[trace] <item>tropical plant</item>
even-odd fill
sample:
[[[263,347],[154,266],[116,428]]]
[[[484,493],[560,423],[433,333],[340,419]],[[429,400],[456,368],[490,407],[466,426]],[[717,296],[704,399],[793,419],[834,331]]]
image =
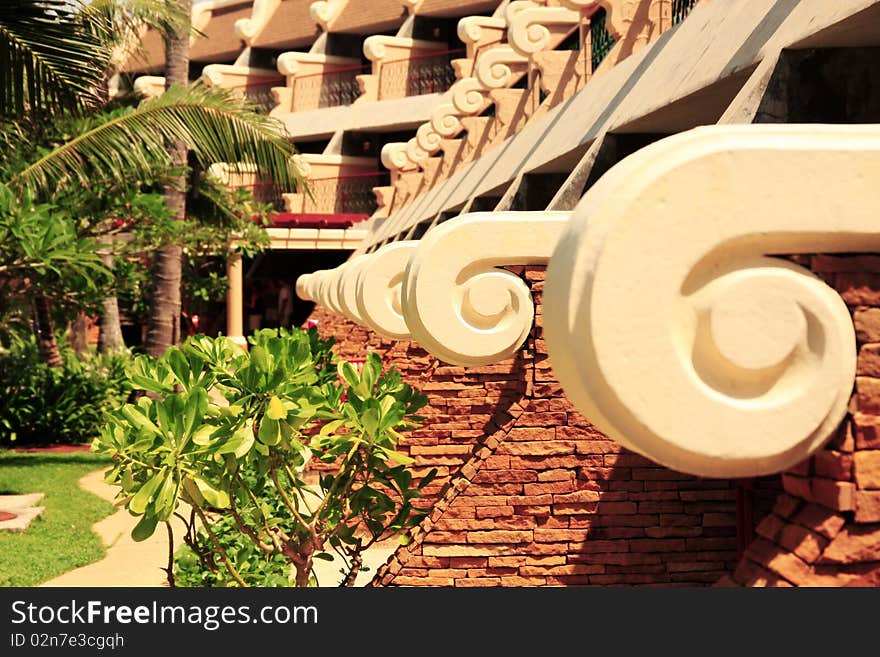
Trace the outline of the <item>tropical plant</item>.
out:
[[[55,368],[41,362],[33,336],[26,334],[0,353],[0,395],[4,401],[0,405],[0,445],[14,446],[41,445],[53,443],[68,444],[88,443],[96,436],[106,413],[124,401],[130,389],[127,376],[128,354],[90,355],[83,359],[70,349],[61,349],[62,365]]]
[[[413,486],[408,457],[395,449],[402,433],[418,425],[417,412],[427,399],[403,382],[397,370],[383,372],[380,356],[370,353],[360,372],[345,360],[332,367],[328,343],[319,340],[315,331],[266,329],[253,335],[249,351],[244,351],[225,338],[197,337],[169,350],[158,360],[142,355],[133,364],[132,383],[151,394],[117,410],[92,446],[113,457],[115,464],[106,481],[120,486],[119,499],[139,520],[131,535],[141,541],[152,534],[158,524],[179,515],[188,528],[184,540],[206,570],[214,572],[224,569],[233,582],[243,587],[249,583],[238,569],[217,532],[231,525],[270,561],[282,557],[293,570],[297,587],[312,584],[314,559],[328,559],[332,549],[348,564],[342,585],[352,585],[362,565],[362,552],[378,541],[397,535],[418,523],[424,515],[411,504],[434,474]],[[327,471],[308,483],[312,463],[321,464]],[[180,514],[182,502],[190,506],[191,512]]]
[[[226,90],[185,85],[185,76],[159,97],[134,107],[108,107],[107,82],[113,72],[121,35],[130,36],[136,22],[146,20],[167,30],[172,42],[189,42],[188,14],[179,1],[154,0],[8,0],[0,8],[0,124],[0,184],[19,194],[30,192],[36,204],[87,189],[98,195],[123,180],[128,184],[166,182],[166,195],[184,194],[181,177],[189,149],[203,169],[215,162],[229,162],[233,168],[241,164],[288,190],[298,185],[301,179],[291,159],[294,150],[280,122],[259,113]],[[168,254],[179,259],[180,246],[169,242],[156,258],[160,261]],[[168,291],[164,281],[160,280],[155,289]],[[171,209],[179,216],[179,199]],[[5,254],[0,254],[0,267],[5,265]],[[50,355],[55,365],[59,361],[56,353]],[[56,129],[60,122],[66,130]]]

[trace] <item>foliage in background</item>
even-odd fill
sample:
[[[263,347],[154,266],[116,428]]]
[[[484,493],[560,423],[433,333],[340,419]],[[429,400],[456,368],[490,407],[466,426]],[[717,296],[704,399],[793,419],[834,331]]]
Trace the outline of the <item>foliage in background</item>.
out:
[[[6,0],[0,7],[0,177],[0,190],[23,199],[23,214],[39,215],[41,224],[57,224],[58,235],[29,245],[15,243],[21,236],[16,232],[7,233],[7,244],[0,251],[0,270],[9,272],[0,283],[0,311],[13,293],[28,292],[42,360],[57,368],[62,364],[55,329],[57,306],[63,304],[74,314],[88,310],[88,301],[81,298],[81,264],[93,261],[97,251],[87,239],[107,235],[106,213],[86,228],[81,220],[99,205],[111,205],[119,190],[150,193],[149,187],[181,176],[182,163],[175,172],[167,144],[172,141],[180,142],[202,169],[221,161],[233,171],[241,164],[289,191],[301,184],[301,177],[292,160],[294,149],[281,122],[260,112],[230,91],[200,85],[174,85],[160,96],[140,103],[138,97],[109,101],[109,82],[121,62],[117,55],[143,22],[175,34],[190,21],[188,12],[174,12],[175,3],[159,0]],[[8,260],[8,253],[26,253],[30,263],[47,261],[58,239],[63,248],[76,250],[79,257],[55,260],[57,272],[51,292],[38,290],[33,275],[11,273],[17,264]],[[107,282],[106,271],[99,265],[90,272]],[[212,294],[216,294],[219,281],[213,281]]]
[[[66,444],[87,443],[97,435],[107,412],[119,406],[125,399],[130,389],[127,374],[129,359],[128,354],[90,355],[84,361],[70,349],[63,350],[63,367],[55,368],[40,362],[35,341],[28,335],[14,342],[9,349],[0,352],[0,446],[27,446],[57,443]]]
[[[427,399],[403,382],[396,369],[383,373],[380,356],[370,353],[360,372],[347,361],[332,367],[330,343],[320,340],[315,331],[266,329],[252,336],[250,351],[244,351],[225,338],[197,336],[159,358],[138,357],[132,369],[132,383],[152,394],[116,411],[92,446],[114,458],[115,466],[106,481],[121,486],[119,497],[130,511],[141,518],[131,535],[142,541],[178,512],[181,501],[192,506],[185,540],[204,570],[216,573],[226,569],[222,579],[241,586],[267,583],[251,573],[268,568],[272,582],[277,574],[271,562],[282,557],[292,569],[297,587],[311,584],[314,559],[330,559],[332,549],[348,564],[342,585],[352,585],[362,564],[362,552],[376,542],[403,533],[424,517],[412,504],[433,475],[413,487],[408,458],[395,450],[402,433],[416,427],[421,418],[415,414]],[[216,532],[228,532],[231,523],[237,529],[236,546],[247,538],[269,566],[256,565],[245,577],[236,566],[255,561],[231,556]],[[307,465],[314,459],[330,468],[314,485],[306,482]]]

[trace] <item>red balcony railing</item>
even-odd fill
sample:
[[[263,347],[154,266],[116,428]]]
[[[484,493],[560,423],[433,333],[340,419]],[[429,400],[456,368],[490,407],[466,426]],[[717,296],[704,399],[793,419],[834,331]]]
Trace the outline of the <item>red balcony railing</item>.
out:
[[[442,51],[426,51],[408,58],[384,62],[380,65],[378,86],[380,99],[397,98],[444,92],[455,82],[455,73],[451,63],[452,59],[465,53],[465,49]]]
[[[251,76],[241,83],[232,85],[228,88],[239,90],[248,101],[267,112],[274,107],[275,102],[271,89],[283,84],[286,79],[282,76]]]
[[[333,178],[311,179],[307,181],[311,196],[306,194],[303,205],[303,212],[310,213],[372,214],[377,206],[372,188],[389,184],[389,172],[362,172],[341,175]]]
[[[369,216],[378,208],[372,188],[389,185],[389,172],[384,172],[363,172],[346,174],[336,177],[319,178],[307,180],[308,192],[302,189],[302,206],[294,208],[297,213],[311,215],[328,214]],[[251,190],[256,201],[271,205],[274,210],[282,213],[284,206],[282,195],[271,182],[259,182],[242,186]]]
[[[293,92],[292,107],[293,111],[297,111],[352,104],[361,94],[356,76],[365,72],[365,66],[350,66],[317,73],[304,75],[295,77],[293,83]]]

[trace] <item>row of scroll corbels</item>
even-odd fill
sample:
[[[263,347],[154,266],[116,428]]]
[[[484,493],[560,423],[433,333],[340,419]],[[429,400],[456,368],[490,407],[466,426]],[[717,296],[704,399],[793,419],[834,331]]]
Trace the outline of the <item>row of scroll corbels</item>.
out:
[[[546,49],[555,34],[545,28],[541,31],[541,20],[552,27],[578,22],[579,13],[557,6],[545,6],[537,2],[521,0],[508,5],[505,19],[477,16],[464,18],[459,24],[458,34],[466,46],[466,57],[454,62],[457,74],[470,77],[473,72],[473,62],[479,51],[490,45],[501,42],[508,27],[514,30],[511,37],[513,43],[523,45],[511,59],[506,51],[494,54],[494,64],[488,64],[484,76],[502,74],[498,68],[508,57],[514,65],[528,60],[528,53],[538,48]],[[356,59],[316,53],[286,52],[278,58],[277,69],[286,79],[286,86],[272,88],[276,104],[271,113],[275,115],[317,108],[320,102],[320,83],[301,89],[297,94],[297,80],[360,68],[360,62]],[[361,93],[355,102],[366,102],[389,98],[406,93],[398,89],[380,88],[383,68],[395,63],[410,61],[415,56],[444,51],[447,46],[443,43],[394,36],[372,35],[364,41],[363,50],[365,57],[373,63],[371,73],[355,75]],[[203,78],[209,85],[225,87],[243,87],[248,78],[270,78],[275,72],[239,66],[213,64],[204,69]],[[488,83],[498,89],[499,81]]]
[[[451,102],[445,102],[435,109],[430,120],[418,128],[414,137],[407,142],[386,144],[382,153],[383,164],[393,172],[420,168],[425,160],[438,152],[444,139],[455,138],[463,129],[460,117],[480,114],[492,101],[489,95],[492,90],[511,86],[530,69],[548,65],[537,56],[556,47],[576,25],[589,25],[589,17],[602,7],[606,12],[606,27],[618,41],[617,50],[626,49],[628,55],[636,49],[636,41],[643,46],[652,36],[659,36],[664,0],[631,0],[627,2],[610,0],[587,2],[580,0],[560,0],[562,5],[546,6],[526,1],[511,2],[506,9],[505,18],[470,16],[459,22],[459,36],[468,46],[470,70],[454,84],[448,95]],[[623,38],[629,31],[638,31],[630,44]],[[608,58],[607,68],[621,58],[619,53]],[[505,33],[507,42],[500,43]],[[457,72],[464,72],[461,65]]]
[[[593,185],[572,213],[528,212],[466,214],[438,225],[417,242],[395,242],[354,258],[338,268],[299,277],[297,293],[393,339],[412,339],[445,362],[467,366],[485,365],[515,356],[532,329],[534,307],[529,287],[503,266],[547,264],[542,304],[544,338],[552,367],[568,398],[594,424],[623,445],[675,470],[710,477],[747,477],[779,472],[802,461],[829,441],[847,412],[856,372],[856,341],[850,312],[838,293],[810,271],[769,253],[877,252],[880,242],[875,224],[877,205],[874,171],[880,170],[880,128],[873,126],[707,126],[661,140],[621,161]]]

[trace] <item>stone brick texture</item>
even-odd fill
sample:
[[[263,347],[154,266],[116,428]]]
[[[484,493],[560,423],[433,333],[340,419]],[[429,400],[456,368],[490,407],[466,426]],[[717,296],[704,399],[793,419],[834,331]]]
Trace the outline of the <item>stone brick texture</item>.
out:
[[[602,434],[569,403],[552,371],[542,336],[541,299],[544,275],[543,267],[510,268],[530,285],[536,305],[535,327],[521,351],[511,360],[485,367],[461,368],[442,363],[412,342],[388,340],[319,308],[312,314],[321,335],[337,337],[335,352],[342,358],[360,358],[374,350],[430,398],[424,425],[403,440],[399,448],[416,459],[412,469],[417,478],[436,467],[440,476],[427,487],[423,505],[430,514],[377,573],[373,585],[410,586],[546,586],[608,585],[683,586],[710,585],[733,573],[738,560],[736,520],[737,487],[747,483],[757,522],[770,510],[781,491],[779,476],[742,482],[702,479],[670,470],[624,448]]]
[[[817,255],[797,258],[838,291],[852,313],[857,338],[858,354],[857,375],[847,416],[835,437],[811,458],[782,475],[784,490],[772,510],[757,527],[758,538],[750,546],[731,577],[722,579],[718,584],[753,586],[880,586],[880,256]]]

